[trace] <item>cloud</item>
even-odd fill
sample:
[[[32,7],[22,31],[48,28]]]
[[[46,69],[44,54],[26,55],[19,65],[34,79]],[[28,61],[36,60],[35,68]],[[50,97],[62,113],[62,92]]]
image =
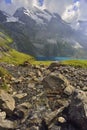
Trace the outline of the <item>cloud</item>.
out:
[[[81,19],[82,20],[87,20],[87,10],[86,12],[87,8],[87,0],[44,0],[45,7],[51,11],[52,12],[56,12],[62,16],[62,18],[68,22],[74,22]],[[70,8],[70,13],[69,11]]]
[[[62,19],[66,21],[67,22],[71,23],[74,22],[79,19],[80,13],[80,2],[78,1],[66,7],[65,11],[62,16]]]
[[[33,0],[32,2],[32,6],[35,6],[43,10],[43,9],[47,8],[45,6],[45,4],[44,0]]]
[[[22,7],[28,8],[34,6],[36,6],[43,9],[45,8],[45,4],[44,3],[41,7],[41,5],[43,1],[40,2],[39,0],[10,0],[12,1],[11,4],[7,4],[6,0],[0,0],[0,10],[3,10],[11,14],[13,14],[16,10],[17,8]]]
[[[6,4],[5,0],[0,0],[0,9],[5,11],[11,14],[13,14],[17,8],[22,7],[28,8],[34,5],[35,6],[37,6],[42,9],[46,8],[50,11],[52,12],[56,12],[62,16],[62,18],[68,22],[73,22],[74,20],[81,19],[87,19],[87,0],[44,0],[42,1],[43,0],[10,0],[13,2],[10,4]],[[38,2],[40,1],[44,2],[43,1],[45,2],[43,3],[42,7],[41,4]]]
[[[8,4],[8,6],[5,2],[5,0],[0,0],[0,9],[2,10],[6,10],[7,11],[8,9],[8,12],[12,13],[19,7],[23,6],[27,8],[30,6],[34,5],[35,6],[39,6],[40,5],[38,1],[40,0],[11,0],[13,1],[12,4]],[[46,8],[50,10],[52,12],[58,12],[59,14],[63,13],[64,10],[66,6],[68,6],[71,2],[73,0],[60,0],[62,1],[58,0],[44,0],[44,4],[43,4],[42,8]]]
[[[64,11],[66,7],[67,6],[71,4],[72,2],[72,0],[44,0],[44,3],[47,9],[48,9],[52,12],[56,12],[60,14],[62,14]]]
[[[5,11],[11,14],[13,14],[17,8],[22,7],[26,7],[27,9],[28,6],[32,6],[32,3],[34,3],[30,0],[12,0],[12,3],[10,4],[8,4],[4,1],[6,0],[1,0],[0,3],[0,9]],[[35,0],[33,0],[33,1],[34,1]]]

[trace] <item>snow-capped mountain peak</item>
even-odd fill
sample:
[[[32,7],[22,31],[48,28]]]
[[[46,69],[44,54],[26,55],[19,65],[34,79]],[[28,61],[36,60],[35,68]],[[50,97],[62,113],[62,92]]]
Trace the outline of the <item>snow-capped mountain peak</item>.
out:
[[[0,12],[0,22],[5,25],[14,38],[20,51],[22,51],[30,54],[36,56],[64,56],[71,56],[80,55],[78,54],[77,53],[80,48],[82,55],[85,50],[86,50],[87,46],[87,36],[83,34],[82,33],[82,32],[71,28],[67,23],[63,21],[61,17],[56,13],[52,13],[45,9],[46,10],[42,10],[37,7],[34,6],[27,9],[23,7],[17,9],[13,16],[8,16],[2,12]],[[82,28],[84,24],[80,22],[79,23],[80,27]],[[64,49],[60,49],[60,47],[62,48]],[[85,57],[85,52],[84,55]],[[86,22],[85,23],[86,25]]]
[[[37,7],[33,6],[32,8],[26,9],[23,7],[20,8],[16,10],[15,15],[14,13],[14,17],[19,18],[20,21],[21,17],[23,18],[23,16],[29,16],[29,18],[30,18],[36,22],[38,24],[46,24],[46,22],[50,21],[53,15],[53,13],[52,15],[49,11],[45,10],[42,10]]]

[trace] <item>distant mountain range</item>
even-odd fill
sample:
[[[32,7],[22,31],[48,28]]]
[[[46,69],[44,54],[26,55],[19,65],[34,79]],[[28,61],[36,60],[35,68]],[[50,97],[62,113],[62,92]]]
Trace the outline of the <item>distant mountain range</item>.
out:
[[[29,9],[26,9],[23,7],[17,9],[13,16],[11,16],[8,14],[2,11],[0,11],[0,24],[5,27],[5,28],[10,36],[14,39],[15,42],[13,43],[12,47],[15,48],[20,51],[25,53],[30,54],[34,56],[48,56],[46,57],[55,56],[61,56],[72,57],[83,58],[87,58],[87,54],[86,49],[87,51],[87,40],[86,29],[85,31],[83,30],[85,25],[83,24],[87,24],[87,22],[79,21],[79,28],[76,30],[74,29],[64,21],[61,18],[57,13],[52,13],[45,9],[46,10],[42,10],[36,7],[33,7]]]

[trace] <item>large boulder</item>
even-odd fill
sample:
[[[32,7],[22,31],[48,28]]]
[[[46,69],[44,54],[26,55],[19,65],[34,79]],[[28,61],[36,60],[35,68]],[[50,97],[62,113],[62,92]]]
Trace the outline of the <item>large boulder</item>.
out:
[[[73,94],[72,96],[70,105],[67,107],[67,112],[65,109],[65,113],[62,114],[67,116],[65,116],[67,121],[67,122],[61,125],[61,130],[87,130],[87,96],[85,92],[80,90],[76,90]]]
[[[62,85],[64,84],[64,80],[62,76],[64,76],[59,74],[53,73],[50,74],[43,79],[43,82],[44,88],[51,89],[51,90],[62,89]]]
[[[0,90],[0,108],[6,111],[6,112],[13,111],[15,108],[15,101],[13,97],[4,90]]]
[[[56,91],[58,94],[58,91],[60,95],[63,94],[65,94],[69,96],[69,95],[73,94],[74,90],[75,90],[73,86],[71,86],[69,81],[68,81],[66,77],[59,73],[52,73],[50,74],[43,79],[43,83],[45,90]]]

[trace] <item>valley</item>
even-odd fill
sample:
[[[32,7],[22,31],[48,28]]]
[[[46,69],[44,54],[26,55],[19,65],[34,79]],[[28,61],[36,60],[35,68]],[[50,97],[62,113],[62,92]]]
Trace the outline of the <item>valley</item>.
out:
[[[0,9],[0,130],[87,130],[87,40],[86,27],[84,33],[83,32],[85,26],[87,22],[85,21],[78,20],[79,27],[77,30],[68,23],[63,20],[59,14],[55,12],[51,12],[46,9],[42,9],[35,6],[26,8],[22,7],[17,8],[13,15]],[[10,0],[6,2],[11,2]]]
[[[52,13],[47,10],[40,10],[39,8],[35,7],[33,7],[29,9],[23,8],[25,7],[21,7],[17,9],[15,13],[11,16],[2,11],[0,12],[1,18],[1,25],[4,26],[4,27],[7,32],[12,38],[14,41],[13,45],[11,46],[15,49],[24,53],[39,57],[41,56],[50,57],[48,56],[55,57],[68,57],[77,58],[75,57],[82,58],[87,58],[86,56],[87,54],[86,50],[87,48],[87,42],[86,44],[87,39],[86,35],[81,32],[83,31],[73,29],[69,24],[62,20],[62,18],[56,13]]]

